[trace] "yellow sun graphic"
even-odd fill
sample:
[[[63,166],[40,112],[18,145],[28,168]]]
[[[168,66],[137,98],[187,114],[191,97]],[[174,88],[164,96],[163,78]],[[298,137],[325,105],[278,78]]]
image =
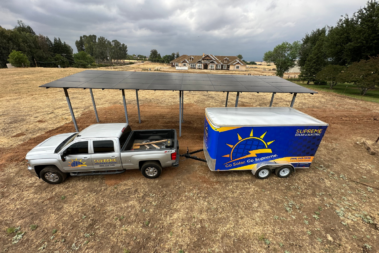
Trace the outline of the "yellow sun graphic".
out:
[[[238,160],[239,160],[251,157],[256,157],[258,153],[259,154],[266,153],[272,153],[272,150],[267,147],[274,142],[274,140],[266,143],[263,139],[265,136],[267,132],[266,132],[258,138],[253,136],[253,129],[252,129],[249,137],[243,139],[237,132],[238,140],[238,141],[235,145],[225,144],[228,146],[232,149],[230,153],[230,154],[225,155],[222,157],[228,157],[232,160],[227,163],[229,163]]]
[[[87,166],[85,162],[82,162],[82,160],[78,160],[77,157],[75,160],[71,160],[71,162],[69,162],[69,166],[72,167],[85,167]]]

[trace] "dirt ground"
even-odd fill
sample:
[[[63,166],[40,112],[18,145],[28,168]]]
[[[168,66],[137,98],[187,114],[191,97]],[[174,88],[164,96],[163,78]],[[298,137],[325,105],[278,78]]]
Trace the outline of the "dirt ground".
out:
[[[147,180],[136,170],[113,176],[71,177],[62,185],[50,185],[31,175],[26,168],[25,154],[36,145],[52,135],[74,131],[63,92],[59,89],[42,89],[37,86],[83,70],[79,69],[59,69],[30,68],[26,69],[1,69],[0,118],[0,252],[292,252],[379,252],[379,214],[378,203],[379,181],[379,155],[369,155],[361,143],[362,139],[375,140],[379,134],[379,105],[329,93],[310,95],[299,94],[294,107],[330,124],[310,170],[301,170],[285,180],[273,176],[266,180],[258,180],[249,172],[211,172],[205,163],[181,158],[179,167],[165,169],[159,179]],[[134,91],[126,91],[130,124],[133,129],[178,128],[178,92],[166,91],[139,91],[142,123],[139,125]],[[180,139],[180,152],[202,148],[204,113],[206,107],[224,106],[226,93],[208,92],[185,92],[183,133]],[[101,122],[125,122],[120,91],[94,90]],[[69,89],[69,92],[80,130],[96,122],[89,91]],[[245,107],[261,107],[269,105],[271,94],[241,93],[238,106]],[[290,94],[278,94],[275,98],[274,106],[289,106],[291,98]],[[235,95],[229,95],[229,106],[234,106]],[[7,234],[6,229],[19,228],[18,232]]]

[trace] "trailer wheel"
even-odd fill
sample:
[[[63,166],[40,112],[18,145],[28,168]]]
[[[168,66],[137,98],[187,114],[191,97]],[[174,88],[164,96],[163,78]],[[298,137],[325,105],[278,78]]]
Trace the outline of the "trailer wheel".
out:
[[[62,172],[54,166],[48,166],[41,170],[40,174],[40,178],[41,178],[46,182],[50,184],[59,184],[64,182],[67,176],[67,174]]]
[[[269,177],[271,173],[271,170],[267,167],[263,167],[256,171],[255,176],[259,179],[265,179]]]
[[[146,162],[142,165],[141,170],[142,174],[147,178],[151,179],[158,178],[160,175],[162,171],[162,168],[159,163],[155,162]]]
[[[288,177],[292,174],[293,170],[293,168],[289,166],[285,166],[281,167],[277,169],[276,168],[275,174],[280,178],[284,178]]]

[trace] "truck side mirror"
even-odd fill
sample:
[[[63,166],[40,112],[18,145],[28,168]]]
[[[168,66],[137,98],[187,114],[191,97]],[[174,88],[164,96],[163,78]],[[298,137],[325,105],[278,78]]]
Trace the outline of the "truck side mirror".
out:
[[[61,159],[63,162],[66,161],[66,157],[68,152],[67,151],[66,149],[64,152],[63,150],[63,153],[61,155]]]

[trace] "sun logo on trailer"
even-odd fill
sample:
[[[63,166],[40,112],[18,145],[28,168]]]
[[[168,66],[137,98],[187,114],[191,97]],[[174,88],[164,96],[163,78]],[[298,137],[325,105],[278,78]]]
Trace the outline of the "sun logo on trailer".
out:
[[[238,140],[238,141],[235,145],[225,144],[228,146],[232,149],[230,153],[230,154],[225,155],[222,157],[228,157],[232,160],[228,162],[228,163],[243,159],[257,156],[257,154],[270,153],[272,153],[272,151],[268,146],[274,142],[274,140],[266,143],[263,138],[264,138],[267,132],[266,132],[258,138],[253,136],[253,129],[252,129],[249,137],[243,139],[237,132]]]
[[[83,160],[74,159],[76,160],[71,160],[71,162],[69,162],[69,166],[73,168],[76,167],[87,167],[86,163],[84,162],[81,161]]]

